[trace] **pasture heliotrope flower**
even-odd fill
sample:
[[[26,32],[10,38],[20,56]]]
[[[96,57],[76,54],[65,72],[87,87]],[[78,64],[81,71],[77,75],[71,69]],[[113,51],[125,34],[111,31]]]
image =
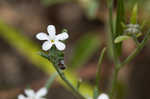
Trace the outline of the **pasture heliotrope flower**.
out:
[[[127,24],[126,28],[127,26],[127,29],[125,29],[125,33],[130,33],[128,34],[132,33],[135,34],[140,32],[140,28],[139,24]]]
[[[65,49],[66,48],[65,44],[60,41],[66,40],[69,36],[68,33],[64,32],[57,35],[56,34],[56,30],[54,25],[48,25],[47,30],[49,35],[48,35],[45,33],[41,32],[36,35],[36,38],[40,40],[47,40],[43,43],[42,48],[44,51],[49,51],[47,50],[51,49],[52,46],[55,45],[57,49],[61,51]]]
[[[99,95],[97,99],[109,99],[109,96],[107,94],[103,93]]]
[[[27,97],[26,97],[23,95],[22,94],[18,96],[18,99],[45,99],[47,98],[43,98],[47,93],[47,89],[46,88],[42,88],[36,92],[33,92],[35,91],[31,89],[27,89],[26,88],[25,93]]]

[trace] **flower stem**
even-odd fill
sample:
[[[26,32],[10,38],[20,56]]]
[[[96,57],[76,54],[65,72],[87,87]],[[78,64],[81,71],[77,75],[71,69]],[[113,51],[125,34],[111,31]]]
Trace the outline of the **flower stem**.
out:
[[[150,29],[149,32],[148,31],[143,40],[132,54],[127,57],[121,64],[116,64],[115,69],[113,76],[112,86],[109,96],[110,94],[110,99],[113,99],[114,92],[117,84],[117,79],[119,70],[125,65],[129,63],[132,59],[134,59],[137,55],[143,48],[149,39],[150,35]]]
[[[119,68],[123,67],[124,65],[129,63],[132,59],[134,59],[137,55],[143,48],[149,39],[150,37],[150,30],[149,30],[142,41],[132,54],[127,57],[120,65]]]
[[[48,90],[51,86],[56,77],[57,77],[58,73],[55,73],[51,75],[47,82],[45,86]]]
[[[112,14],[113,10],[113,2],[115,1],[111,0],[108,0],[109,15],[109,19],[110,33],[109,31],[110,35],[109,33],[110,37],[110,46],[112,49],[112,53],[113,59],[115,66],[113,76],[112,86],[109,93],[110,99],[112,99],[114,92],[114,91],[116,87],[117,77],[118,73],[118,69],[117,69],[120,63],[120,62],[118,58],[115,50],[114,37],[114,31],[113,26],[114,28],[113,24],[113,20],[112,22],[113,18]]]
[[[110,98],[111,99],[113,99],[114,92],[117,84],[117,80],[119,69],[115,68],[113,75],[112,86],[109,94]]]
[[[93,99],[97,99],[98,96],[100,92],[99,83],[100,85],[101,75],[101,71],[102,63],[106,49],[105,47],[104,47],[101,52],[98,62],[97,72],[96,73],[96,85],[93,91]]]
[[[132,34],[133,39],[135,42],[137,47],[138,47],[140,43],[139,42],[135,34]]]
[[[54,65],[56,66],[54,66],[60,77],[72,90],[73,91],[74,91],[77,96],[81,99],[85,99],[85,97],[77,90],[78,89],[74,87],[67,79],[64,74],[58,67],[59,66]]]
[[[113,35],[114,30],[113,25],[113,17],[112,19],[113,14],[112,16],[113,10],[113,0],[107,0],[108,4],[109,12],[109,20],[110,30]],[[111,36],[113,36],[112,34]]]

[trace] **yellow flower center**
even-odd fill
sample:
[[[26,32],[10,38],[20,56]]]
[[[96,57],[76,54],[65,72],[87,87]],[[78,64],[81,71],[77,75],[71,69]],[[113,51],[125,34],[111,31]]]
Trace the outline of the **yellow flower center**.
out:
[[[51,40],[51,43],[54,43],[54,40]]]

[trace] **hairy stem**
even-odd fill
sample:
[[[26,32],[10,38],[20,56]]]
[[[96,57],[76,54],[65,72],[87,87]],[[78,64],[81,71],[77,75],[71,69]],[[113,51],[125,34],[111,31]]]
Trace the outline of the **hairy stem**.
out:
[[[60,77],[72,90],[74,92],[75,92],[76,95],[81,99],[85,99],[85,97],[81,95],[81,93],[77,90],[78,89],[74,87],[67,79],[63,73],[58,67],[59,66],[54,66]]]

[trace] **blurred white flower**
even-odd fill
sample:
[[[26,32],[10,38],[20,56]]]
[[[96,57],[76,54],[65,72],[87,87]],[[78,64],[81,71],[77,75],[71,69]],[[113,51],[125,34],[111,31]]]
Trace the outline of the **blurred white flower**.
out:
[[[37,34],[36,37],[37,39],[42,40],[47,40],[43,43],[42,48],[44,51],[49,51],[47,50],[51,49],[52,46],[55,45],[57,49],[61,51],[65,49],[65,47],[66,47],[64,43],[63,43],[60,41],[65,40],[69,37],[68,33],[64,32],[60,34],[56,35],[56,30],[54,25],[48,25],[47,30],[49,35],[47,35],[47,34],[42,32]]]
[[[127,27],[130,28],[139,28],[139,24],[127,24]]]
[[[18,97],[18,99],[45,99],[47,98],[43,98],[47,93],[47,89],[46,88],[42,88],[36,92],[33,92],[35,91],[31,89],[27,89],[26,88],[25,93],[27,97],[23,96],[25,95],[20,94]]]
[[[130,33],[134,33],[134,34],[139,32],[139,30],[135,28],[128,28],[128,30],[127,28],[125,32]]]
[[[140,32],[140,28],[139,24],[127,24],[127,29],[125,29],[125,33],[134,33],[135,34]]]
[[[107,94],[103,93],[99,95],[97,99],[109,99],[109,96]]]

